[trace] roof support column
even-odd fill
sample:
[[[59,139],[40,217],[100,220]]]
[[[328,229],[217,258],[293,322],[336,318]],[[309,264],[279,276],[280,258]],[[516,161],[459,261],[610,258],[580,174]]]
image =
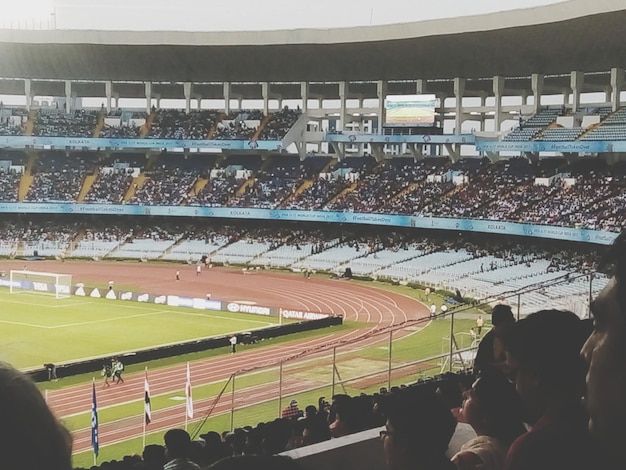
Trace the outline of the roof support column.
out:
[[[189,113],[191,109],[191,101],[192,83],[190,82],[184,82],[183,85],[183,90],[185,101],[185,113]]]
[[[611,98],[612,110],[615,111],[620,107],[620,95],[623,87],[624,79],[624,69],[620,68],[611,68],[611,83],[612,93]]]
[[[302,105],[302,111],[305,115],[308,111],[309,88],[309,83],[303,80],[300,84]]]
[[[461,134],[462,116],[462,101],[464,93],[465,87],[465,78],[456,77],[454,80],[455,107],[455,126],[454,133],[458,135]]]
[[[336,130],[339,131],[344,131],[346,124],[346,115],[348,87],[348,83],[345,81],[340,81],[339,84],[340,111],[340,124]]]
[[[107,113],[111,111],[112,101],[112,83],[110,80],[106,80],[108,81],[105,81],[105,89],[106,103],[106,107]]]
[[[66,96],[65,105],[65,113],[68,114],[71,112],[72,106],[72,84],[71,80],[65,80],[65,98]]]
[[[151,112],[152,89],[152,83],[149,81],[145,81],[147,82],[144,82],[145,91],[146,103],[146,110],[147,114],[150,114]]]
[[[265,116],[269,116],[269,97],[270,87],[269,82],[262,82],[261,85],[262,89],[263,107],[263,112]]]
[[[571,71],[570,83],[573,97],[572,108],[572,112],[577,112],[580,106],[580,95],[583,88],[584,82],[584,73],[580,71]]]
[[[377,134],[382,134],[383,130],[383,123],[385,119],[385,114],[384,102],[387,95],[388,85],[387,81],[383,80],[379,80],[377,83],[378,112]]]
[[[531,85],[533,93],[534,99],[534,105],[533,114],[537,114],[539,112],[544,85],[544,74],[531,74]]]
[[[33,100],[31,86],[32,84],[31,79],[24,79],[24,86],[26,101],[26,111],[30,111],[32,104],[32,98]]]
[[[493,76],[493,91],[495,99],[494,131],[498,132],[500,131],[502,120],[502,97],[504,92],[505,86],[505,81],[504,77],[500,76]]]
[[[485,109],[486,105],[487,96],[488,96],[486,92],[481,92],[480,97],[480,105],[482,109]],[[485,113],[481,111],[480,119],[480,123],[479,130],[482,132],[486,131],[485,130]]]
[[[230,113],[230,104],[231,86],[230,82],[224,82],[223,85],[223,92],[225,104],[224,109],[225,114],[229,115]]]

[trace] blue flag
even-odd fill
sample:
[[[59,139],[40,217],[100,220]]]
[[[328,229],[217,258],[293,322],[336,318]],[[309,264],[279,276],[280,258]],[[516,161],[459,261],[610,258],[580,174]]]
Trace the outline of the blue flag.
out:
[[[93,449],[94,454],[97,458],[99,451],[98,420],[98,412],[97,407],[96,394],[95,381],[93,382],[92,397],[92,403],[91,426],[91,442]]]

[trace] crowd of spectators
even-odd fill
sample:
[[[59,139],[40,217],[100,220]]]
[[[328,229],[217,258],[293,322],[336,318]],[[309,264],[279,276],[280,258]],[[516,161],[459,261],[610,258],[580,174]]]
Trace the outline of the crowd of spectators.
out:
[[[53,152],[45,154],[41,154],[31,171],[34,175],[34,179],[23,201],[30,202],[75,202],[79,195],[85,177],[88,173],[93,171],[95,160],[94,156],[89,154],[75,154],[67,155],[63,152]]]
[[[291,127],[294,125],[301,114],[300,108],[292,109],[286,106],[278,112],[273,113],[268,121],[261,131],[259,139],[264,140],[282,140]]]
[[[66,113],[57,109],[47,109],[43,108],[37,111],[34,120],[33,135],[38,136],[77,137],[93,137],[97,122],[98,112],[81,109],[70,113]]]
[[[220,162],[215,156],[188,156],[163,154],[148,161],[145,156],[116,154],[117,164],[97,163],[98,153],[67,154],[58,152],[41,153],[30,168],[35,176],[24,199],[28,202],[76,202],[88,173],[99,171],[83,201],[88,203],[139,204],[174,206],[180,205],[364,212],[434,217],[480,219],[584,228],[595,230],[619,231],[626,220],[626,165],[615,164],[610,166],[569,165],[563,161],[542,165],[533,165],[521,158],[491,163],[485,159],[466,159],[453,163],[444,158],[431,157],[416,161],[411,158],[393,158],[377,163],[370,157],[349,157],[327,169],[330,158],[309,157],[302,161],[295,155],[271,155],[264,160],[247,156],[229,157]],[[16,201],[19,175],[5,169],[0,174],[3,182],[0,200]],[[124,199],[139,172],[143,173],[145,183],[137,187],[131,200]]]
[[[214,110],[192,110],[188,113],[182,110],[166,109],[154,110],[154,116],[147,137],[161,139],[192,140],[196,140],[207,139],[216,122],[219,113]]]

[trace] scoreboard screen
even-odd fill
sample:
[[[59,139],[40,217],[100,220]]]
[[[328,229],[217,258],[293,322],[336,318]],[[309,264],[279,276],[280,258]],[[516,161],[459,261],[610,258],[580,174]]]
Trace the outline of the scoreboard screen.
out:
[[[436,95],[390,95],[385,98],[384,104],[385,110],[385,118],[384,125],[391,127],[397,126],[402,127],[431,126],[435,124]]]

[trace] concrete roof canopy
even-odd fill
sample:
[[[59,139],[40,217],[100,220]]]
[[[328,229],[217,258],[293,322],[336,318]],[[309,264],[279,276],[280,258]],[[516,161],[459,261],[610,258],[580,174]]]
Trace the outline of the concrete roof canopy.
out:
[[[14,79],[103,82],[146,81],[169,83],[193,82],[206,88],[207,94],[219,93],[220,82],[269,82],[396,81],[421,79],[434,80],[462,77],[470,80],[501,75],[505,77],[528,77],[533,73],[564,75],[574,70],[586,72],[606,72],[614,67],[626,68],[626,43],[619,34],[626,23],[626,6],[622,0],[573,0],[539,7],[458,18],[450,18],[400,24],[345,28],[223,32],[59,30],[0,30],[0,59],[1,67],[0,93],[21,88]],[[93,85],[85,84],[85,93]],[[483,80],[487,89],[492,85]]]

